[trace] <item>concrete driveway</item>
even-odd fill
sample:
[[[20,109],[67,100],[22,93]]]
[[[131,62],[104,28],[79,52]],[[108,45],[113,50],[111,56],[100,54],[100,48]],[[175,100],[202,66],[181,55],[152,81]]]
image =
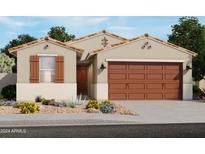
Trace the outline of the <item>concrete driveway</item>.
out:
[[[140,114],[136,118],[136,120],[140,123],[201,123],[201,122],[205,123],[205,103],[196,102],[192,101],[115,101],[115,103],[120,104],[125,106],[131,110],[133,110]]]

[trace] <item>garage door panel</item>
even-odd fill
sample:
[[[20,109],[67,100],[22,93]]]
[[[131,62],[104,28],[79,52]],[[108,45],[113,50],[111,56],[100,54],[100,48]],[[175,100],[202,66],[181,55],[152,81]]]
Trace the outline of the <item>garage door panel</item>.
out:
[[[165,74],[165,80],[179,80],[179,74]]]
[[[126,84],[124,83],[125,84],[121,83],[122,84],[118,83],[115,83],[117,84],[113,83],[108,86],[112,88],[110,89],[126,89]]]
[[[179,71],[179,66],[177,65],[165,65],[164,68],[166,70],[170,70],[168,71],[172,70]]]
[[[145,98],[145,93],[129,93],[128,95],[128,99],[133,100],[144,100]]]
[[[110,70],[126,70],[127,68],[128,67],[124,64],[110,64],[109,67]]]
[[[158,100],[163,99],[163,93],[147,93],[147,99],[154,99]]]
[[[123,100],[127,99],[127,95],[124,93],[110,93],[110,99],[117,100]]]
[[[139,65],[133,64],[129,64],[128,66],[128,70],[145,70],[145,65]]]
[[[181,70],[182,65],[177,63],[140,63],[142,62],[137,63],[121,62],[122,63],[112,62],[111,64],[112,66],[110,70],[110,62],[108,68],[108,73],[109,95],[109,99],[128,100],[134,100],[153,99],[157,100],[164,99],[181,99],[181,80],[182,74]]]
[[[148,83],[147,86],[148,91],[150,89],[162,90],[163,88],[163,83],[154,83],[156,84],[152,83]]]
[[[162,70],[163,68],[163,66],[161,65],[147,65],[147,70]]]
[[[144,90],[145,88],[145,84],[143,83],[131,83],[129,84],[128,85],[128,90],[133,90],[134,89],[138,90],[139,89]]]
[[[114,74],[110,73],[109,76],[109,77],[112,81],[112,79],[118,80],[122,79],[120,80],[125,80],[126,78],[126,74],[124,74],[120,73],[122,74],[118,73]]]
[[[147,79],[150,80],[162,80],[163,78],[163,74],[159,73],[160,74],[147,74]]]
[[[180,88],[178,83],[168,83],[170,84],[165,84],[165,89],[179,89]]]
[[[173,100],[180,97],[179,96],[177,93],[165,93],[165,97],[164,95],[165,99],[173,99]]]
[[[136,73],[129,73],[128,76],[128,80],[144,80],[145,78],[145,74],[140,73],[142,74]]]

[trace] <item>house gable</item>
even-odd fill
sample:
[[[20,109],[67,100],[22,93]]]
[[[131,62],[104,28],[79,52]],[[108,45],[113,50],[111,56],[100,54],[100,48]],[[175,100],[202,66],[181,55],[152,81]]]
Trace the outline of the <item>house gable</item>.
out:
[[[62,47],[53,43],[54,42],[41,42],[41,43],[25,48],[24,48],[17,52],[17,71],[18,69],[17,78],[17,83],[29,83],[30,77],[29,78],[30,71],[30,67],[29,60],[30,62],[30,57],[35,55],[40,56],[63,56],[64,58],[64,83],[75,83],[76,81],[76,61],[77,53],[74,51],[70,49]]]
[[[154,42],[154,44],[157,44],[159,46],[166,46],[166,47],[174,50],[180,52],[178,53],[182,52],[189,55],[194,56],[195,56],[198,54],[194,52],[184,48],[178,46],[165,41],[159,39],[151,36],[147,34],[144,35],[139,37],[133,38],[132,39],[119,42],[120,43],[113,44],[109,47],[105,48],[100,48],[96,50],[93,50],[92,53],[95,54],[99,53],[100,52],[108,51],[112,50],[116,48],[120,48],[126,46],[132,45],[134,43],[138,42],[143,41],[145,40]],[[143,47],[145,45],[145,47],[148,47],[148,45],[144,44],[144,45],[141,46]],[[152,48],[151,46],[150,50]]]
[[[64,48],[69,49],[78,53],[78,54],[82,54],[83,50],[84,49],[77,48],[70,45],[68,45],[60,41],[53,39],[49,37],[44,37],[44,38],[30,42],[20,45],[17,46],[9,49],[9,52],[12,54],[16,55],[17,52],[22,50],[28,48],[35,46],[36,46],[45,42],[54,44],[60,47]]]
[[[109,46],[112,44],[127,40],[127,39],[124,38],[114,34],[110,33],[106,31],[101,31],[103,32],[100,32],[89,35],[75,39],[72,41],[67,42],[66,44],[74,46],[78,48],[85,49],[83,50],[89,51]],[[103,44],[103,40],[104,42],[105,40],[107,45],[104,46]]]

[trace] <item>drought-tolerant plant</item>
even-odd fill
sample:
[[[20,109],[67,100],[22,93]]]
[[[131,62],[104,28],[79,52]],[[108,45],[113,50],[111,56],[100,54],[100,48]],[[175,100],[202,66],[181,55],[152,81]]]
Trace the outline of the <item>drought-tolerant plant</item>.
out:
[[[41,101],[43,105],[55,105],[55,100],[53,99],[48,99],[42,98]]]
[[[15,100],[16,98],[16,85],[7,85],[9,86],[4,87],[1,92],[1,95],[6,99],[11,100]]]
[[[76,103],[74,102],[70,102],[68,105],[69,107],[74,108],[76,107]]]
[[[75,101],[76,101],[76,104],[79,105],[85,104],[85,103],[87,99],[86,95],[85,97],[84,95],[84,99],[83,96],[80,94]]]
[[[37,96],[35,99],[35,102],[41,102],[42,101],[42,97],[41,96]]]
[[[17,103],[13,104],[13,108],[20,108],[20,107],[23,102],[15,102]]]
[[[100,105],[100,111],[103,113],[112,113],[114,110],[114,106],[109,100],[105,100],[101,102]]]
[[[87,104],[86,105],[86,109],[92,108],[97,109],[99,109],[100,106],[98,101],[96,100],[89,100]]]
[[[87,96],[86,98],[86,96],[84,97],[81,95],[78,96],[78,97],[74,99],[73,96],[71,100],[64,100],[62,101],[65,106],[69,107],[74,108],[78,105],[80,105],[85,104]]]
[[[21,109],[21,113],[26,114],[28,114],[38,112],[40,111],[40,107],[35,103],[29,102],[24,102],[20,103],[19,109],[20,108]]]
[[[15,59],[14,58],[10,58],[9,56],[4,53],[0,53],[0,73],[12,73],[12,69],[15,64]]]
[[[4,104],[4,102],[0,100],[0,106],[3,106]]]
[[[4,98],[1,94],[0,96],[0,100],[3,100]]]
[[[203,98],[201,97],[205,94],[204,93],[197,85],[193,85],[193,91],[194,99],[198,99]]]

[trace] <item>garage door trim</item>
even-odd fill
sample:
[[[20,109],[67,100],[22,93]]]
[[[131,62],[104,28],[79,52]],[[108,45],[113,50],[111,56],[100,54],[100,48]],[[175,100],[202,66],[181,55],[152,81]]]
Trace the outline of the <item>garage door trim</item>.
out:
[[[107,59],[104,61],[111,62],[151,62],[162,63],[160,62],[169,63],[182,63],[185,61],[183,60],[174,60],[166,59],[168,60],[156,59]]]

